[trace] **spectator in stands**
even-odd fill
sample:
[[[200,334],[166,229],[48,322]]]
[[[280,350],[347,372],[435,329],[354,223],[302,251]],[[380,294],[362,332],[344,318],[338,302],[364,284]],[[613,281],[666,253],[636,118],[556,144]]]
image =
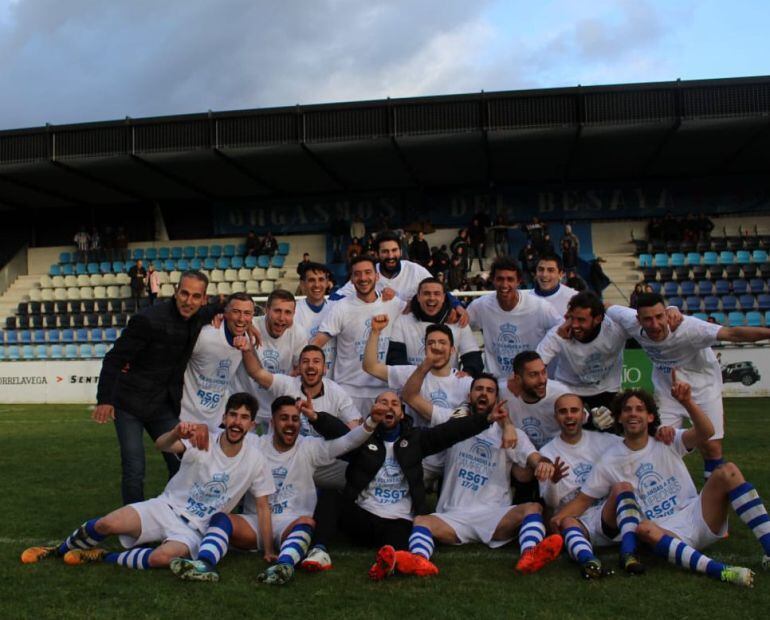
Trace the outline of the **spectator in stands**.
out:
[[[597,257],[590,262],[589,279],[589,283],[594,292],[601,298],[603,297],[602,291],[609,285],[611,281],[604,272],[601,263],[606,262],[603,258]]]
[[[74,242],[77,248],[76,256],[77,262],[88,263],[88,256],[90,248],[90,238],[86,230],[85,225],[81,225],[79,230],[74,237]]]
[[[534,279],[535,272],[539,256],[532,239],[528,239],[525,245],[519,253],[518,257],[523,273],[523,279],[522,284],[528,286]]]
[[[629,307],[635,309],[637,306],[636,302],[639,296],[640,295],[653,292],[652,287],[648,283],[644,282],[638,282],[634,287],[629,299]]]
[[[709,241],[714,228],[714,224],[702,211],[698,215],[697,221],[698,239],[701,241]]]
[[[273,256],[277,252],[278,248],[278,243],[276,239],[273,235],[271,231],[268,231],[263,239],[261,253],[268,256]]]
[[[565,270],[571,269],[576,267],[579,253],[580,243],[578,237],[574,233],[570,224],[565,224],[564,234],[560,242],[560,247],[562,255],[562,259]]]
[[[146,285],[147,273],[143,265],[142,260],[137,260],[135,264],[129,269],[128,274],[130,281],[130,286],[135,303],[136,311],[138,311],[140,307],[140,300]]]
[[[507,241],[508,225],[504,215],[499,213],[493,225],[494,236],[495,256],[503,256],[507,254]]]
[[[160,280],[159,275],[151,261],[149,262],[147,270],[146,283],[148,296],[150,305],[154,305],[160,290]]]
[[[348,261],[353,258],[362,255],[364,251],[364,249],[357,237],[353,237],[349,246],[347,250],[347,259]]]
[[[450,261],[446,245],[443,245],[439,248],[433,248],[431,255],[432,259],[432,267],[431,271],[436,278],[439,274],[443,274],[446,278]]]
[[[582,292],[588,290],[588,287],[585,281],[577,272],[573,270],[574,271],[568,271],[565,280],[565,284],[569,287],[579,292]]]
[[[114,242],[114,247],[116,258],[116,260],[125,261],[129,261],[128,239],[122,226],[118,227]]]
[[[348,231],[348,227],[345,222],[336,214],[330,225],[330,233],[332,242],[333,258],[333,262],[340,262],[342,259],[342,250]]]
[[[484,226],[480,217],[477,215],[473,217],[468,228],[468,234],[471,252],[470,263],[470,268],[473,268],[473,259],[477,257],[479,264],[479,269],[484,270],[483,259],[485,255],[486,237],[486,227]]]
[[[468,290],[462,288],[466,277],[466,269],[464,265],[464,262],[460,254],[454,254],[451,259],[448,271],[448,286],[449,290]]]
[[[363,254],[367,255],[371,255],[376,257],[377,253],[377,247],[376,240],[374,234],[370,232],[366,237],[363,243]]]
[[[259,238],[256,234],[254,230],[250,230],[247,235],[245,242],[245,256],[257,256],[260,254],[261,246],[261,242]]]
[[[533,217],[530,223],[523,226],[525,230],[528,240],[531,241],[536,252],[540,252],[540,247],[542,243],[543,237],[547,229],[543,223],[536,217]]]
[[[363,239],[366,235],[366,230],[364,222],[360,215],[354,215],[350,227],[350,239]]]
[[[309,265],[312,264],[309,253],[305,252],[303,255],[302,261],[299,262],[297,266],[296,271],[301,281],[303,278],[304,272]]]
[[[428,243],[424,237],[424,233],[421,231],[414,234],[413,235],[411,244],[409,246],[409,256],[411,260],[427,267],[428,263],[431,258],[431,252]]]
[[[467,259],[469,247],[468,233],[467,229],[459,229],[457,237],[450,243],[450,249],[453,254],[461,254],[464,258],[466,262],[465,266],[467,270]],[[462,253],[458,252],[458,248],[462,248]]]
[[[97,405],[91,417],[98,423],[114,422],[120,446],[122,473],[121,489],[124,505],[144,500],[143,484],[145,469],[143,431],[147,432],[153,440],[176,426],[180,412],[184,372],[201,328],[223,309],[221,303],[204,308],[208,278],[200,272],[189,271],[182,274],[173,298],[145,309],[133,317],[104,359],[100,374],[97,393]],[[164,453],[170,478],[179,468],[179,459],[174,454]]]
[[[555,249],[550,235],[551,234],[546,231],[543,236],[540,248],[538,250],[538,254],[547,254],[551,255],[555,253]]]
[[[100,235],[96,226],[93,226],[90,235],[90,261],[99,261],[103,259],[102,244]]]

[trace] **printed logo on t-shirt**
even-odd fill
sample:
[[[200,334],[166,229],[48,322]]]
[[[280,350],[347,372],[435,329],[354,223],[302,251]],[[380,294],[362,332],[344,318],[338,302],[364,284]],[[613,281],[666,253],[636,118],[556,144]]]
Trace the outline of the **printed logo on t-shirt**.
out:
[[[367,341],[371,332],[371,318],[365,320],[365,327],[361,339],[355,341],[354,345],[360,361],[362,362]],[[385,362],[385,353],[387,349],[389,338],[382,335],[381,331],[377,344],[377,358],[379,362]]]
[[[575,477],[576,482],[581,485],[585,483],[589,475],[592,470],[592,464],[588,463],[579,463],[572,468],[573,473]]]
[[[523,419],[522,422],[521,427],[530,439],[536,448],[540,448],[545,442],[545,437],[541,427],[541,421],[535,417],[529,416]]]
[[[207,518],[214,514],[227,500],[227,495],[229,475],[225,473],[217,473],[212,476],[212,480],[203,485],[196,482],[193,486],[192,490],[186,502],[185,511],[195,517],[202,518]]]
[[[266,349],[262,351],[263,360],[262,358],[262,366],[268,371],[274,374],[280,373],[280,361],[279,359],[280,355],[278,351],[270,349]]]
[[[494,457],[496,449],[489,440],[475,437],[469,448],[459,452],[458,457],[459,466],[458,471],[458,478],[462,488],[467,488],[475,492],[484,486],[490,477],[490,469],[496,466],[496,461]]]
[[[292,484],[286,485],[285,483],[288,472],[287,468],[282,465],[272,469],[273,480],[277,491],[269,497],[269,502],[271,506],[271,512],[274,514],[281,514],[287,509],[289,501],[294,494],[294,489]]]
[[[522,343],[520,338],[517,334],[517,326],[510,323],[505,323],[500,326],[500,331],[495,346],[497,353],[497,361],[499,366],[502,371],[508,373],[512,372],[512,363],[515,356],[524,349],[526,345]]]
[[[606,369],[602,363],[602,354],[597,351],[586,356],[583,366],[583,371],[580,377],[583,383],[590,384],[597,384],[603,379],[606,373]]]
[[[656,472],[652,463],[647,462],[641,464],[635,473],[638,480],[637,488],[638,492],[638,501],[642,505],[646,519],[656,519],[673,514],[682,507],[677,507],[677,495],[681,490],[681,486],[676,478],[672,476],[666,479]]]
[[[434,406],[445,408],[450,408],[448,401],[448,395],[443,389],[439,388],[429,394],[429,398]]]

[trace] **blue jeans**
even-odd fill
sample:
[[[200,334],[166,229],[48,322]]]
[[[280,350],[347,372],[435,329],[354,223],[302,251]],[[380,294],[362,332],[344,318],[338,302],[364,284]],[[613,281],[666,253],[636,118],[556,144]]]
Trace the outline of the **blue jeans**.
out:
[[[115,427],[120,447],[122,472],[121,485],[121,491],[124,504],[134,503],[144,500],[143,486],[145,474],[145,454],[143,440],[143,433],[145,429],[153,440],[174,428],[178,421],[178,417],[169,412],[164,412],[150,420],[143,420],[123,410],[116,409],[115,416]],[[166,462],[170,478],[178,471],[180,461],[177,455],[163,452],[163,456]]]

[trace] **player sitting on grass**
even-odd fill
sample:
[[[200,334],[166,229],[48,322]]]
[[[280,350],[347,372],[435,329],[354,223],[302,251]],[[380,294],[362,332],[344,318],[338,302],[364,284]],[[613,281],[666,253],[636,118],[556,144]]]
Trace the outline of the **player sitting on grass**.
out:
[[[272,433],[259,437],[256,443],[259,451],[266,458],[277,491],[269,498],[273,539],[267,543],[260,535],[260,515],[256,509],[255,500],[250,494],[246,496],[243,515],[229,515],[232,531],[229,542],[235,548],[264,550],[267,561],[276,560],[276,563],[258,576],[258,581],[274,585],[283,585],[293,577],[295,566],[304,558],[311,540],[315,524],[312,518],[316,502],[316,490],[313,480],[315,468],[327,465],[339,456],[357,447],[370,437],[387,410],[375,404],[368,419],[349,433],[331,441],[300,435],[301,420],[300,409],[310,418],[315,418],[311,398],[301,401],[289,396],[281,396],[272,402]],[[171,569],[183,579],[208,580],[207,574],[214,569],[197,560],[179,559],[172,562]],[[324,550],[323,557],[303,564],[303,568],[321,570],[331,568],[331,561]],[[268,550],[279,547],[278,557],[268,557]]]
[[[695,402],[689,384],[676,380],[676,371],[672,371],[671,395],[686,410],[694,426],[686,430],[677,430],[672,445],[666,445],[651,438],[660,422],[654,397],[640,389],[623,392],[613,408],[616,419],[623,429],[623,442],[607,452],[593,470],[577,498],[563,509],[561,514],[575,516],[580,513],[598,498],[606,496],[613,484],[629,481],[634,485],[644,519],[637,528],[638,539],[651,545],[655,553],[673,563],[723,581],[749,587],[753,585],[754,572],[747,568],[727,565],[711,559],[698,551],[723,538],[727,530],[727,512],[730,505],[755,534],[764,549],[763,566],[768,567],[770,552],[770,519],[754,487],[746,482],[737,466],[728,462],[716,469],[699,494],[683,461],[683,456],[710,438],[714,431],[712,422]]]
[[[587,579],[595,579],[611,573],[603,568],[593,549],[597,546],[608,546],[614,543],[620,543],[620,566],[632,575],[644,573],[644,566],[640,563],[636,554],[637,545],[635,531],[640,519],[639,509],[632,486],[627,481],[612,485],[608,498],[591,506],[580,516],[559,518],[551,521],[551,526],[562,534],[569,557],[580,565],[582,575]],[[604,454],[623,440],[616,435],[583,429],[583,424],[589,415],[580,396],[568,393],[561,396],[554,402],[555,418],[561,428],[560,433],[541,448],[541,453],[553,461],[562,474],[555,483],[549,480],[541,484],[541,492],[547,508],[557,514],[569,501],[576,497],[595,465],[602,459]]]
[[[550,479],[555,470],[551,462],[539,454],[523,432],[519,433],[516,448],[502,449],[503,430],[496,424],[474,436],[452,446],[447,452],[444,473],[444,485],[434,514],[416,516],[409,541],[409,551],[430,560],[434,550],[434,540],[451,545],[480,542],[496,548],[508,543],[518,531],[521,556],[516,566],[517,571],[524,574],[534,573],[557,558],[562,548],[561,535],[546,537],[541,505],[535,501],[511,506],[511,472],[513,463],[529,468],[540,481]],[[492,375],[481,374],[472,383],[466,406],[456,410],[438,407],[420,394],[420,388],[433,354],[427,350],[425,361],[410,377],[404,386],[403,399],[421,415],[430,419],[432,424],[439,424],[457,415],[486,416],[495,410],[502,419],[508,417],[505,401],[498,401],[498,382]]]
[[[119,508],[104,517],[87,520],[58,546],[29,548],[20,555],[22,563],[34,563],[46,557],[63,557],[65,563],[72,565],[100,561],[136,569],[168,567],[174,558],[192,556],[213,567],[225,553],[232,528],[227,513],[233,509],[247,490],[256,497],[257,510],[262,514],[262,536],[272,544],[268,496],[276,491],[265,457],[255,446],[258,437],[248,432],[253,428],[257,407],[256,399],[242,392],[231,396],[227,402],[223,418],[224,430],[215,433],[209,446],[209,431],[205,424],[182,422],[156,440],[158,449],[182,455],[180,468],[159,497]],[[126,552],[110,552],[97,547],[109,535],[117,535]],[[208,578],[214,582],[219,576],[211,570]],[[145,545],[160,541],[160,546],[153,548]]]

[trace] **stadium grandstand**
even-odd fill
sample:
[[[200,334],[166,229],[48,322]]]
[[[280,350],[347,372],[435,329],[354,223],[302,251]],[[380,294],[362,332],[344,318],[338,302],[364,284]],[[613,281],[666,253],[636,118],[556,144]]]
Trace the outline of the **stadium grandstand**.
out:
[[[527,241],[522,226],[536,217],[548,224],[553,240],[560,239],[567,223],[580,242],[579,267],[585,278],[590,264],[599,256],[610,282],[604,298],[626,304],[636,283],[646,282],[684,312],[729,325],[770,325],[770,124],[770,78],[762,77],[484,93],[209,113],[0,131],[0,205],[3,221],[0,285],[0,360],[90,359],[103,356],[137,308],[127,272],[138,258],[159,272],[160,297],[169,297],[182,270],[201,269],[210,276],[209,295],[242,291],[260,298],[277,287],[297,290],[296,266],[304,253],[331,266],[339,285],[346,277],[344,263],[336,258],[331,225],[360,216],[368,231],[386,227],[425,232],[430,246],[448,244],[477,212],[504,219],[506,251],[517,256]],[[126,231],[126,253],[83,260],[72,241],[81,226]],[[667,216],[682,218],[704,213],[715,226],[706,239],[649,238],[649,221]],[[276,235],[278,243],[275,253],[246,256],[247,232]],[[486,258],[494,256],[495,246],[490,237]]]

